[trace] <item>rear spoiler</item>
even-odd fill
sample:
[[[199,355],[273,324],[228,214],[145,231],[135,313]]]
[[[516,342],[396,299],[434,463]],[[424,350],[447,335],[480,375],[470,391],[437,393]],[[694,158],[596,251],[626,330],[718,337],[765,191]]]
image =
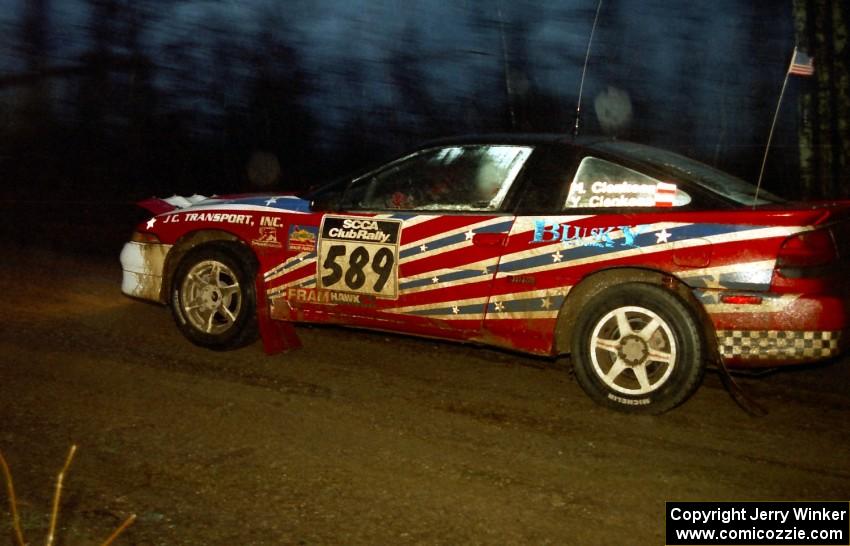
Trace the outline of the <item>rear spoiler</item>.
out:
[[[832,200],[801,203],[796,204],[802,209],[808,209],[819,215],[810,222],[814,229],[824,229],[830,232],[839,257],[844,267],[850,267],[850,200]]]
[[[194,195],[186,197],[176,195],[166,198],[159,198],[153,197],[138,202],[137,205],[156,215],[175,210],[189,207],[210,198],[195,193]]]

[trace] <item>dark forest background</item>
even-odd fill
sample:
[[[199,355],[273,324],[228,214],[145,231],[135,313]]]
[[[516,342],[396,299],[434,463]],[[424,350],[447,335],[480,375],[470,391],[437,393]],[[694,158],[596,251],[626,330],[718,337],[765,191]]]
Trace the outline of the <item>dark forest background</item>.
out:
[[[130,202],[152,195],[224,193],[267,186],[280,164],[275,190],[300,190],[396,153],[428,138],[454,134],[500,131],[572,131],[580,71],[597,2],[440,2],[338,4],[334,2],[238,2],[218,2],[147,0],[2,0],[2,57],[0,61],[0,197],[6,202]],[[670,148],[755,181],[784,73],[795,42],[817,57],[814,78],[792,78],[783,104],[764,186],[790,198],[836,198],[850,195],[847,171],[848,141],[847,1],[724,1],[712,3],[613,1],[603,3],[585,85],[583,132],[608,134]],[[334,17],[334,6],[346,12]]]

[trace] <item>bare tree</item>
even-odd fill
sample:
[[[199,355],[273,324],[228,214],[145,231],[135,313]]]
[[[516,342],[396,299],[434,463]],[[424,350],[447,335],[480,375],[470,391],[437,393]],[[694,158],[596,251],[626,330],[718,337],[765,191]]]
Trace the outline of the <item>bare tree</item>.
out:
[[[802,82],[803,90],[800,97],[799,150],[802,191],[805,197],[842,198],[850,197],[850,140],[847,135],[850,130],[850,77],[847,52],[848,26],[850,19],[850,7],[844,2],[825,0],[795,0],[793,6],[797,44],[815,58],[815,74],[811,81]]]
[[[20,110],[23,125],[37,130],[47,120],[50,110],[50,89],[48,80],[42,76],[47,66],[47,61],[49,54],[49,41],[50,23],[49,18],[50,0],[22,0],[22,19],[19,27],[20,31],[18,42],[20,53],[24,63],[24,69],[32,78],[28,85],[22,89],[21,94],[22,98]]]

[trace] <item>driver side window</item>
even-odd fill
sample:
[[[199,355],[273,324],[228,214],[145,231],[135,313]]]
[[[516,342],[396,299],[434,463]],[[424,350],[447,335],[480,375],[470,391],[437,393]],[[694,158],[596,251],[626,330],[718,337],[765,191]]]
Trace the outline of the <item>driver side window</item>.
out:
[[[530,147],[489,145],[491,146],[457,146],[428,150],[408,156],[379,171],[371,173],[353,182],[346,193],[344,200],[350,208],[369,210],[419,210],[491,211],[499,209],[511,185],[532,151]]]

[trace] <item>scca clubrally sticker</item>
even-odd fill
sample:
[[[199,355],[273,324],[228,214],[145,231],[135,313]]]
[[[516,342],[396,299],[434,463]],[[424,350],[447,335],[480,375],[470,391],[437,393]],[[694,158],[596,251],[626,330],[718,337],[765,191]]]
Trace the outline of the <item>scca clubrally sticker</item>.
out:
[[[401,221],[363,217],[327,215],[323,218],[319,240],[317,276],[317,288],[322,289],[371,295],[395,300],[398,295],[398,261]]]

